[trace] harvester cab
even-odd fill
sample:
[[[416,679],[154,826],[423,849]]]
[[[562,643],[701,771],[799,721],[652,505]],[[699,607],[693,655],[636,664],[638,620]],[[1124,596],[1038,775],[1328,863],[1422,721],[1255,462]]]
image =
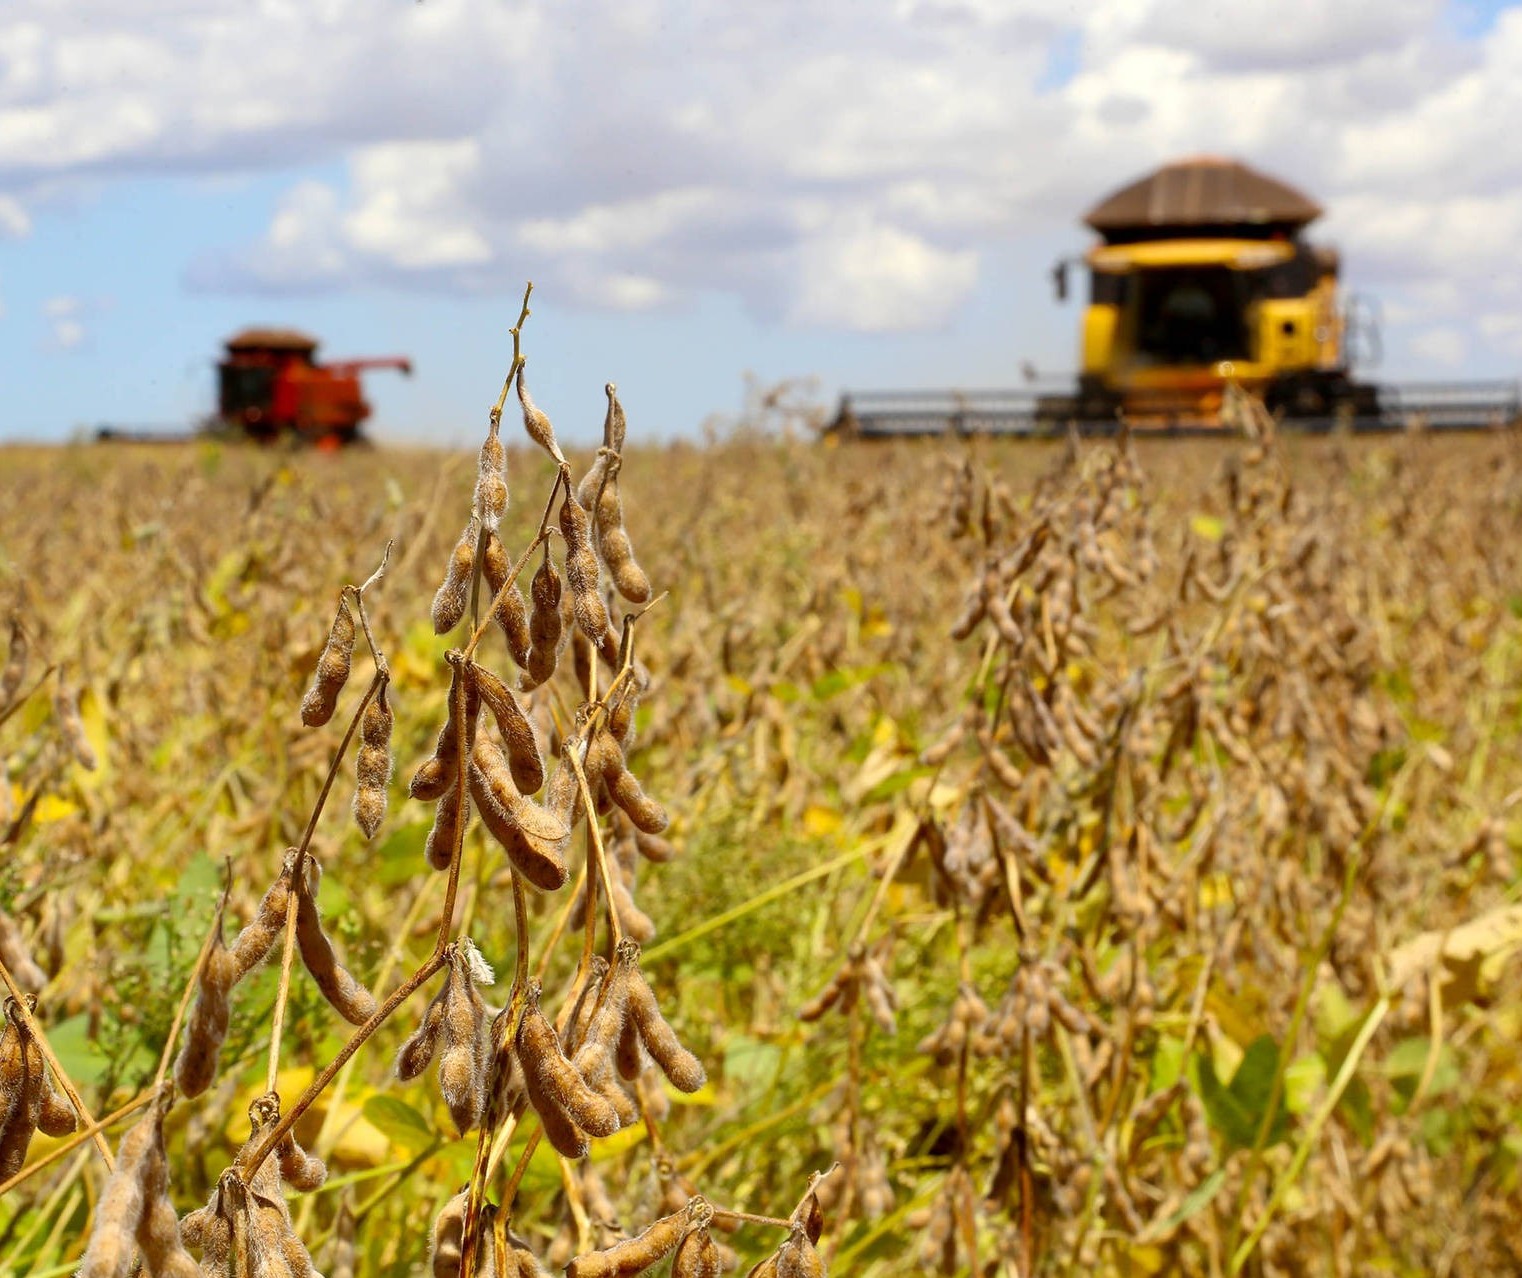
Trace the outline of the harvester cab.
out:
[[[411,362],[403,357],[386,357],[319,364],[315,357],[318,341],[295,330],[254,328],[242,331],[226,341],[226,354],[218,366],[219,406],[212,428],[266,442],[289,436],[329,448],[359,440],[361,424],[371,415],[371,406],[361,391],[359,375],[369,369],[394,368],[410,376]]]

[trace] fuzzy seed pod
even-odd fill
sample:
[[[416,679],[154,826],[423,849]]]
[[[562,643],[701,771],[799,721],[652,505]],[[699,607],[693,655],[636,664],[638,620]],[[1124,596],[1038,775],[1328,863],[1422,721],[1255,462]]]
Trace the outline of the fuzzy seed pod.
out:
[[[529,1099],[544,1120],[546,1110],[558,1111],[583,1132],[595,1137],[609,1137],[619,1129],[619,1119],[612,1105],[603,1097],[588,1087],[581,1075],[563,1053],[556,1032],[539,1008],[539,989],[536,983],[530,986],[528,1004],[520,1022],[515,1047]],[[545,1124],[546,1135],[554,1139],[550,1124]]]
[[[658,834],[652,834],[636,828],[633,835],[634,844],[639,854],[647,860],[659,864],[673,861],[678,855],[678,850],[670,841]]]
[[[435,1220],[432,1234],[431,1267],[433,1278],[460,1278],[463,1260],[462,1248],[467,1197],[466,1192],[461,1192],[447,1201]]]
[[[596,1085],[612,1072],[613,1053],[628,1019],[629,985],[629,965],[621,961],[608,970],[590,1022],[573,1059],[576,1070],[590,1085]],[[620,943],[620,954],[629,941]]]
[[[293,874],[293,864],[288,856],[280,874],[262,898],[255,918],[240,931],[230,951],[236,962],[236,974],[233,980],[234,984],[266,958],[284,928],[289,905]]]
[[[544,766],[538,740],[531,722],[514,694],[500,678],[482,667],[475,667],[475,677],[482,701],[491,712],[505,743],[514,785],[522,794],[534,794],[544,785]]]
[[[322,869],[308,852],[305,871],[296,884],[297,909],[296,936],[302,960],[325,998],[347,1020],[356,1025],[364,1024],[376,1010],[375,998],[340,963],[324,930],[315,897]]]
[[[641,975],[635,983],[631,997],[631,1020],[638,1030],[640,1040],[652,1058],[677,1089],[688,1094],[698,1091],[706,1081],[706,1072],[697,1057],[682,1046],[660,1012],[650,988]]]
[[[790,1236],[775,1255],[777,1278],[824,1278],[825,1272],[822,1260],[802,1227],[795,1226]]]
[[[452,650],[445,655],[451,667],[451,683],[446,703],[446,720],[437,737],[434,755],[417,769],[409,785],[410,796],[425,801],[437,801],[455,786],[458,780],[460,752],[460,725],[463,718],[465,751],[467,757],[475,742],[481,695],[475,679],[476,666],[465,661],[457,650]]]
[[[464,530],[451,555],[444,579],[433,600],[431,612],[432,623],[436,634],[443,635],[455,629],[463,618],[468,602],[480,530],[478,520],[473,516]]]
[[[322,1159],[304,1150],[297,1141],[293,1132],[287,1132],[276,1147],[276,1154],[280,1175],[283,1182],[300,1192],[314,1192],[326,1182],[327,1169]]]
[[[479,453],[477,479],[472,508],[488,532],[495,534],[502,516],[507,510],[509,499],[506,477],[506,458],[497,423],[494,420]]]
[[[432,1061],[443,1022],[443,991],[427,1005],[418,1028],[404,1043],[399,1051],[395,1064],[395,1072],[399,1080],[405,1082],[418,1077]]]
[[[461,831],[468,822],[470,814],[469,792],[462,794],[452,785],[437,802],[434,821],[425,843],[425,856],[430,866],[441,872],[449,870],[461,838]]]
[[[574,494],[567,492],[560,509],[559,524],[566,544],[565,561],[566,580],[571,590],[573,610],[578,628],[595,644],[602,644],[610,627],[608,613],[600,593],[598,562],[592,547],[591,524],[586,511],[576,502]]]
[[[718,1246],[711,1236],[709,1225],[703,1222],[685,1234],[677,1247],[672,1263],[671,1278],[719,1278],[721,1271],[721,1260]]]
[[[518,794],[502,750],[484,737],[477,742],[470,769],[470,790],[489,832],[500,842],[516,870],[530,883],[544,891],[553,891],[564,885],[569,873],[563,856],[571,831],[551,812]]]
[[[547,554],[530,583],[531,609],[529,619],[531,646],[519,689],[527,691],[542,684],[552,676],[556,668],[564,627],[561,608],[562,582],[552,560]]]
[[[440,1089],[459,1132],[463,1134],[479,1124],[485,1101],[487,1053],[482,1040],[487,1036],[486,1007],[472,977],[471,956],[464,943],[451,948],[449,973],[441,1000],[440,1035],[444,1046],[439,1058],[438,1077]]]
[[[18,616],[13,614],[9,619],[10,635],[7,662],[0,676],[0,710],[8,708],[17,696],[25,677],[29,654],[27,638]]]
[[[54,711],[61,733],[75,760],[82,768],[92,771],[97,768],[98,762],[95,752],[85,732],[79,709],[80,689],[68,690],[60,679],[56,687],[54,697]]]
[[[605,395],[608,401],[604,425],[604,447],[615,453],[621,453],[625,444],[627,425],[625,412],[617,396],[616,383],[605,383]]]
[[[565,465],[566,460],[556,440],[553,428],[547,415],[535,405],[526,387],[523,366],[520,366],[517,382],[517,393],[522,409],[525,430],[533,441],[545,450],[558,464]]]
[[[133,1264],[138,1226],[143,1217],[148,1197],[150,1164],[150,1151],[156,1143],[162,1148],[162,1114],[156,1102],[146,1115],[125,1133],[118,1148],[116,1166],[104,1189],[96,1209],[88,1244],[76,1278],[127,1278]]]
[[[0,959],[22,990],[32,993],[39,993],[47,983],[47,976],[33,959],[20,926],[4,910],[0,908]],[[8,787],[0,767],[0,798],[8,794]],[[4,817],[0,814],[0,825],[4,824]]]
[[[577,486],[575,492],[577,503],[586,510],[591,511],[595,509],[611,460],[611,455],[606,451],[600,450]]]
[[[706,1072],[697,1057],[681,1045],[674,1032],[661,1013],[653,992],[638,965],[638,945],[620,946],[617,965],[628,969],[629,995],[629,1023],[637,1030],[640,1040],[652,1058],[678,1090],[689,1094],[698,1091],[706,1081]]]
[[[213,941],[199,974],[197,998],[190,1015],[184,1042],[175,1064],[175,1080],[181,1095],[187,1098],[198,1096],[209,1087],[214,1078],[220,1050],[227,1033],[230,1019],[230,992],[240,974],[238,958],[223,945],[219,921]]]
[[[581,504],[592,510],[598,548],[618,592],[631,603],[647,603],[652,593],[649,578],[637,561],[625,526],[618,482],[619,465],[615,462],[608,465],[606,482],[599,474],[597,491]]]
[[[383,820],[387,805],[387,789],[392,769],[390,741],[393,724],[393,714],[387,698],[388,684],[383,679],[376,695],[366,707],[361,720],[360,733],[361,743],[356,756],[357,786],[353,802],[353,813],[357,823],[367,838],[373,837]]]
[[[600,778],[607,788],[610,797],[627,815],[637,829],[649,834],[660,834],[669,824],[669,817],[663,805],[646,795],[638,780],[628,768],[622,748],[609,730],[603,729],[595,736],[588,757],[588,779]]]
[[[513,565],[511,558],[494,532],[488,539],[483,562],[483,574],[494,599],[501,595],[491,616],[502,630],[512,659],[521,668],[526,667],[531,644],[527,606],[521,589],[515,580],[504,593]]]
[[[0,1139],[0,1179],[7,1179],[22,1168],[33,1135],[40,1128],[46,1135],[61,1136],[76,1130],[77,1118],[71,1106],[56,1090],[48,1075],[44,1057],[21,1017],[14,999],[6,998],[5,1003],[6,1025],[0,1036]]]
[[[301,704],[301,720],[307,727],[317,727],[326,724],[332,718],[339,694],[349,678],[356,635],[355,625],[346,595],[341,594],[337,611],[325,646],[320,656],[310,685]]]
[[[710,1210],[705,1200],[695,1196],[683,1210],[658,1219],[634,1238],[618,1242],[605,1249],[584,1254],[573,1259],[565,1270],[566,1278],[627,1278],[652,1266],[676,1248],[689,1228],[695,1212]]]

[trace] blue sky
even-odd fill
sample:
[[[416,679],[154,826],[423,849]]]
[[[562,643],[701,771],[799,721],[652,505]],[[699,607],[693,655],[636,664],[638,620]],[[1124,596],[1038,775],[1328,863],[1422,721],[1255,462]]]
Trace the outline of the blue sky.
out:
[[[1329,209],[1314,236],[1342,249],[1348,285],[1384,305],[1387,378],[1522,374],[1522,147],[1522,13],[1497,3],[1137,0],[938,0],[713,2],[404,0],[5,0],[0,26],[0,439],[61,437],[102,422],[185,425],[210,407],[219,341],[250,322],[300,326],[321,337],[325,356],[411,355],[416,376],[371,375],[378,437],[464,443],[477,435],[503,373],[523,280],[537,283],[527,347],[533,389],[568,440],[587,442],[598,428],[602,382],[619,382],[637,436],[692,435],[707,416],[737,411],[747,371],[764,382],[813,375],[822,400],[846,386],[1013,385],[1024,360],[1054,374],[1073,368],[1078,307],[1054,303],[1046,269],[1088,242],[1077,220],[1087,205],[1164,160],[1199,151],[1233,154],[1304,187]]]

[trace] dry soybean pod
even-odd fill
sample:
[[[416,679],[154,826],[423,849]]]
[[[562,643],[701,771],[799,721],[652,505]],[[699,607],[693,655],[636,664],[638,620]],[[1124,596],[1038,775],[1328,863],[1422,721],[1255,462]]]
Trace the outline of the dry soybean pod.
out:
[[[460,831],[470,816],[470,802],[468,793],[461,793],[456,786],[451,786],[436,803],[435,819],[425,842],[425,856],[430,866],[439,871],[447,871],[451,866],[455,850],[460,841]]]
[[[228,1030],[230,1018],[230,992],[240,973],[237,957],[222,944],[220,921],[198,977],[197,998],[189,1018],[185,1039],[175,1065],[175,1080],[181,1094],[188,1099],[198,1096],[209,1087],[214,1078],[219,1055]]]
[[[477,544],[480,534],[480,523],[473,514],[452,552],[445,576],[434,598],[431,609],[431,619],[436,634],[443,635],[455,629],[463,617],[468,604],[472,578],[474,573]]]
[[[626,529],[618,484],[618,467],[616,463],[612,468],[599,496],[593,513],[598,548],[616,589],[629,602],[639,604],[647,603],[653,594],[649,577],[637,561]]]
[[[590,519],[568,486],[560,508],[559,525],[566,544],[565,561],[566,580],[571,592],[573,612],[577,626],[596,645],[603,645],[610,629],[608,613],[600,592],[598,562],[592,544]]]
[[[98,762],[95,752],[85,732],[79,709],[80,689],[67,689],[60,675],[54,694],[54,711],[61,733],[75,760],[82,768],[92,771],[97,768]]]
[[[679,1243],[672,1261],[671,1278],[719,1278],[721,1271],[721,1261],[718,1247],[711,1235],[709,1222],[705,1220],[697,1224],[684,1235]]]
[[[262,898],[254,919],[239,932],[230,951],[236,962],[235,983],[265,959],[283,930],[290,902],[294,863],[288,854],[278,877]]]
[[[443,1021],[443,990],[427,1006],[419,1026],[400,1048],[395,1063],[395,1073],[400,1081],[410,1081],[420,1075],[432,1061]]]
[[[531,644],[527,605],[520,586],[515,581],[503,591],[512,569],[512,560],[497,535],[493,532],[488,538],[483,563],[483,574],[494,599],[499,599],[491,616],[502,629],[512,659],[521,668],[526,667]]]
[[[12,1123],[24,1122],[24,1115],[17,1112],[23,1110],[26,1098],[26,1064],[23,1045],[23,1029],[10,1014],[10,1000],[7,1000],[5,1027],[0,1032],[0,1162],[6,1161],[4,1151],[9,1146]]]
[[[470,956],[463,942],[448,948],[449,970],[442,998],[440,1032],[443,1049],[439,1055],[438,1078],[440,1089],[458,1129],[462,1134],[479,1124],[485,1101],[485,1059],[481,1049],[481,1039],[486,1030],[486,1007],[472,977]]]
[[[520,365],[517,380],[517,393],[522,409],[525,430],[532,440],[541,447],[561,466],[566,466],[566,460],[557,442],[552,425],[548,417],[533,401],[526,387],[524,376],[525,361]]]
[[[321,1158],[304,1150],[298,1142],[293,1132],[287,1132],[276,1146],[276,1156],[281,1179],[299,1192],[314,1192],[326,1182],[327,1168]]]
[[[466,752],[474,745],[481,696],[475,680],[475,666],[465,661],[459,650],[451,650],[445,654],[452,671],[451,682],[446,704],[446,720],[438,735],[434,754],[418,768],[409,785],[410,796],[425,801],[435,801],[447,793],[457,781],[460,740],[459,721],[463,716]]]
[[[7,661],[0,679],[0,709],[8,708],[18,693],[25,677],[29,653],[27,638],[18,615],[12,614],[9,621],[10,637]]]
[[[536,982],[530,986],[527,1005],[520,1022],[516,1047],[532,1095],[535,1087],[552,1095],[559,1106],[581,1130],[594,1137],[607,1137],[617,1131],[619,1126],[617,1115],[607,1101],[589,1088],[580,1074],[565,1056],[553,1026],[539,1008],[539,989]],[[530,1082],[531,1071],[535,1078]]]
[[[478,456],[478,472],[473,501],[474,512],[480,519],[484,528],[494,536],[502,516],[508,508],[509,496],[506,480],[506,455],[500,436],[498,420],[493,419]]]
[[[476,666],[475,677],[482,701],[490,711],[504,740],[515,786],[523,795],[537,792],[544,784],[544,766],[539,744],[531,722],[514,694],[498,676],[482,667]]]
[[[638,950],[634,948],[629,963],[629,1003],[630,1021],[636,1028],[643,1045],[674,1086],[686,1093],[697,1092],[706,1082],[706,1073],[699,1059],[682,1045],[662,1014],[652,990],[638,966]],[[620,962],[625,961],[621,949]]]
[[[361,721],[360,744],[356,757],[357,785],[352,807],[356,822],[367,838],[373,837],[383,820],[387,805],[387,789],[392,769],[390,742],[393,724],[393,715],[388,699],[389,680],[382,677],[376,694],[365,708]]]
[[[626,1278],[652,1266],[675,1249],[687,1230],[695,1210],[708,1208],[706,1201],[696,1196],[680,1211],[658,1219],[636,1237],[616,1243],[609,1248],[584,1254],[573,1259],[565,1270],[566,1278]]]
[[[47,976],[32,957],[19,924],[0,907],[0,959],[23,990],[35,993],[41,991],[47,983]],[[8,784],[3,777],[3,765],[0,765],[0,804],[9,794]],[[3,808],[0,808],[0,826],[7,824]]]
[[[363,1024],[375,1011],[375,998],[341,965],[323,928],[315,896],[321,873],[320,866],[310,852],[306,855],[306,868],[296,885],[297,907],[296,937],[303,962],[326,999],[347,1020],[356,1025]]]
[[[588,1143],[581,1129],[570,1115],[550,1073],[552,1057],[563,1059],[556,1038],[553,1049],[547,1049],[540,1035],[525,1035],[524,1027],[529,1015],[527,1009],[520,1021],[514,1047],[528,1100],[538,1115],[545,1135],[557,1152],[568,1158],[581,1158],[587,1153]],[[538,981],[532,981],[528,992],[529,1006],[537,1010],[540,987]],[[550,1037],[555,1037],[551,1026]]]
[[[88,1244],[75,1278],[126,1278],[132,1267],[138,1228],[149,1194],[150,1152],[156,1143],[161,1144],[162,1109],[156,1100],[146,1114],[125,1133],[118,1148],[116,1166],[103,1191],[95,1213]]]
[[[551,892],[564,885],[569,872],[564,858],[564,848],[569,839],[569,831],[553,814],[518,795],[506,760],[496,744],[484,738],[477,742],[470,769],[470,789],[488,829],[500,843],[518,872],[538,889]]]
[[[611,1072],[613,1054],[628,1017],[629,982],[628,967],[624,962],[618,962],[608,971],[603,987],[583,1040],[574,1057],[573,1064],[587,1082],[594,1085],[603,1077]],[[620,941],[620,954],[628,942]]]
[[[660,834],[669,824],[669,817],[663,805],[646,794],[637,779],[629,769],[622,748],[611,732],[605,728],[598,733],[594,743],[597,748],[596,762],[589,760],[597,769],[611,797],[623,810],[637,829],[648,834]]]
[[[562,583],[548,550],[530,583],[531,609],[529,619],[531,647],[520,683],[520,690],[529,691],[543,683],[553,675],[556,668],[564,626],[561,609]]]
[[[300,711],[302,722],[310,728],[325,725],[332,717],[339,694],[349,678],[356,635],[355,625],[346,594],[341,593],[337,610],[326,644],[317,662],[312,682],[303,698]]]

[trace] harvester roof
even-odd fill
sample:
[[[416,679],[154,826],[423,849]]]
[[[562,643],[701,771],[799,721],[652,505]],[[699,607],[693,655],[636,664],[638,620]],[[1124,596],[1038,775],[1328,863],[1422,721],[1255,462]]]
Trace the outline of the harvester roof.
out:
[[[319,344],[315,338],[293,329],[251,327],[241,331],[228,339],[225,344],[229,352],[256,350],[306,352],[313,352]]]
[[[1174,233],[1209,228],[1281,229],[1291,234],[1320,216],[1323,209],[1299,191],[1240,162],[1220,157],[1196,156],[1168,164],[1111,194],[1090,210],[1083,221],[1108,240],[1135,239],[1140,232]]]

